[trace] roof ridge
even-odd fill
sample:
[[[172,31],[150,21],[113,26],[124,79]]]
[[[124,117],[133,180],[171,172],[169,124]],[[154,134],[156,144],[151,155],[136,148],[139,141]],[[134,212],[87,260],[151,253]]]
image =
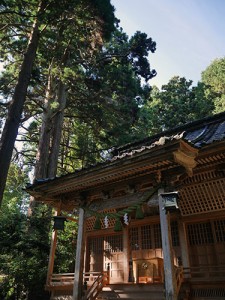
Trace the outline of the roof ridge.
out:
[[[114,148],[114,153],[118,152],[123,153],[123,151],[127,151],[129,149],[138,147],[147,143],[151,143],[163,136],[166,136],[174,134],[180,131],[188,130],[192,130],[196,127],[200,125],[201,126],[208,125],[215,122],[219,122],[223,117],[225,121],[225,111],[220,113],[209,116],[204,117],[204,118],[188,122],[188,123],[169,129],[148,137],[144,138],[144,139],[122,145]]]

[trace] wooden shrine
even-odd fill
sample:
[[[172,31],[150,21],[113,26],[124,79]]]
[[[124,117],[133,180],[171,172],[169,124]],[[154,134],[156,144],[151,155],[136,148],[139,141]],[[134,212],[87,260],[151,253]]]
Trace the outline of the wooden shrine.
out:
[[[54,274],[53,269],[57,230],[53,232],[53,237],[46,288],[52,291],[62,288],[67,281],[67,288],[73,289],[73,300],[81,299],[85,284],[94,282],[95,274],[101,274],[105,284],[130,284],[134,285],[164,283],[166,299],[180,299],[179,292],[186,288],[189,296],[181,299],[192,299],[194,292],[197,300],[197,295],[206,292],[211,295],[216,291],[225,296],[224,280],[225,276],[225,112],[217,115],[190,123],[148,138],[144,140],[114,149],[111,158],[103,162],[55,179],[47,179],[33,184],[26,189],[37,201],[45,203],[55,208],[56,213],[79,211],[79,230],[78,234],[75,273],[61,276],[64,280],[57,280],[59,274]]]

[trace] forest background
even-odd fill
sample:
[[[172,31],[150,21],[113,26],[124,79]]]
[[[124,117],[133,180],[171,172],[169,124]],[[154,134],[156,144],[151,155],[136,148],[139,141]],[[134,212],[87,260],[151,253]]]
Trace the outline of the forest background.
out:
[[[28,183],[47,178],[52,178],[110,159],[115,148],[120,145],[132,142],[169,129],[225,110],[225,58],[216,58],[202,73],[201,80],[195,85],[184,77],[174,76],[160,88],[151,85],[151,79],[157,76],[157,70],[150,68],[151,54],[156,51],[157,42],[139,30],[129,37],[122,29],[109,0],[59,0],[40,1],[5,0],[0,6],[0,56],[4,66],[0,79],[0,201],[1,205],[0,218],[0,299],[49,299],[49,294],[44,291],[44,286],[47,270],[53,211],[48,207],[38,204],[23,190]],[[74,272],[76,245],[76,223],[67,222],[65,232],[60,232],[55,264],[55,272]]]

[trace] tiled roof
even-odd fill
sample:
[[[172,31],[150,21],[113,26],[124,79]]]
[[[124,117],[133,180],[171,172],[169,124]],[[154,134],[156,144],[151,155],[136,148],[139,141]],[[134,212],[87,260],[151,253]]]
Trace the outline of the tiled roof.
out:
[[[190,144],[194,147],[201,148],[212,143],[216,141],[220,141],[225,139],[225,112],[216,115],[192,122],[176,128],[161,133],[138,142],[129,144],[118,148],[114,150],[115,156],[110,160],[115,160],[120,158],[127,157],[132,155],[154,147],[164,145],[168,141],[182,139]]]
[[[220,141],[224,139],[225,137],[225,120],[221,120],[220,122],[212,123],[207,124],[200,128],[196,130],[187,130],[187,132],[184,138],[186,140],[190,143],[194,145],[196,147],[200,148],[205,145],[210,144],[216,141]]]
[[[120,159],[124,157],[130,157],[138,153],[140,153],[144,151],[149,150],[155,147],[159,146],[163,146],[166,142],[170,141],[177,140],[181,139],[184,133],[183,131],[182,133],[170,136],[169,137],[165,136],[160,137],[159,140],[157,140],[148,146],[149,145],[144,146],[144,145],[139,148],[131,150],[132,151],[127,150],[127,152],[123,152],[121,155],[115,156],[110,160],[113,161],[117,159]]]
[[[57,179],[64,178],[69,178],[75,174],[79,174],[81,175],[83,171],[86,172],[90,171],[98,167],[105,166],[123,159],[128,159],[141,153],[164,145],[169,142],[178,140],[182,139],[187,142],[194,147],[199,149],[216,141],[221,141],[225,139],[225,112],[219,114],[199,120],[189,123],[171,130],[165,131],[161,133],[156,135],[137,142],[131,143],[114,149],[112,153],[112,157],[106,161],[90,166],[86,167],[83,169],[77,170],[73,173],[61,176]],[[46,178],[48,179],[37,180],[34,185],[39,184],[50,181],[58,178]]]

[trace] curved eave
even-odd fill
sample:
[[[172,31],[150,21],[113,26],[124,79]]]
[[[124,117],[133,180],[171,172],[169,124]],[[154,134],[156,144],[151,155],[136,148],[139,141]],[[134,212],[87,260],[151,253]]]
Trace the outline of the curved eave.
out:
[[[56,197],[61,194],[70,192],[71,191],[80,191],[110,183],[116,182],[145,174],[148,172],[152,172],[156,170],[171,168],[178,164],[174,160],[173,152],[179,148],[179,140],[174,140],[161,146],[143,149],[143,151],[136,152],[131,155],[127,155],[117,159],[85,169],[57,178],[36,183],[26,189],[28,193],[35,197],[43,197],[47,198]]]
[[[207,161],[207,157],[211,157],[224,152],[225,142],[225,112],[217,115],[183,126],[168,132],[165,132],[141,142],[128,145],[117,149],[117,154],[110,160],[75,172],[71,174],[65,175],[58,178],[50,179],[39,181],[27,188],[27,192],[37,198],[53,199],[59,199],[60,195],[68,193],[72,191],[77,192],[136,177],[149,173],[181,166],[185,168],[190,177],[198,163]]]

